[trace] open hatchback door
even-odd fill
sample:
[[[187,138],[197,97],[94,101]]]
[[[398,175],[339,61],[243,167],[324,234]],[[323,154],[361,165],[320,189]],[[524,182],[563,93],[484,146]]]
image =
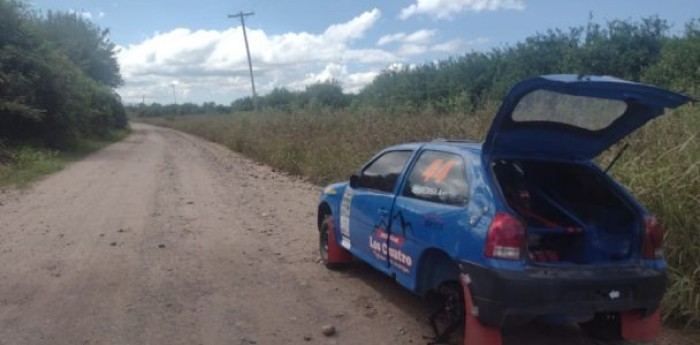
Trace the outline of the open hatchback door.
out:
[[[626,136],[652,119],[663,114],[664,108],[675,108],[691,100],[687,96],[648,85],[630,82],[611,77],[571,75],[548,75],[520,82],[509,92],[495,118],[484,142],[483,151],[487,158],[504,157],[519,157],[576,160],[590,160]]]
[[[675,108],[689,101],[689,97],[655,87],[608,77],[568,75],[550,75],[524,81],[515,86],[506,98],[493,123],[483,147],[484,158],[492,169],[510,213],[516,214],[525,226],[525,255],[521,255],[520,245],[509,248],[515,258],[523,258],[530,262],[569,265],[635,264],[642,260],[662,260],[661,241],[647,243],[639,240],[646,231],[655,230],[644,225],[652,221],[639,204],[608,177],[588,162],[630,133],[664,112],[664,108]],[[650,252],[642,254],[642,248]]]

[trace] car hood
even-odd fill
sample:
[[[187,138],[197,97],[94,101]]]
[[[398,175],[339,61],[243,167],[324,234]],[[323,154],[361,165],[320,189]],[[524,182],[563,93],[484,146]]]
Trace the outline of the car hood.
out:
[[[501,156],[532,157],[581,160],[593,158],[650,120],[663,114],[665,108],[675,108],[691,100],[686,96],[652,86],[604,76],[558,75],[547,75],[520,82],[509,92],[495,118],[484,142],[483,151],[488,157]]]
[[[323,190],[322,195],[330,195],[328,196],[341,195],[344,191],[344,190],[348,185],[348,181],[343,181],[345,182],[340,182],[327,185]]]

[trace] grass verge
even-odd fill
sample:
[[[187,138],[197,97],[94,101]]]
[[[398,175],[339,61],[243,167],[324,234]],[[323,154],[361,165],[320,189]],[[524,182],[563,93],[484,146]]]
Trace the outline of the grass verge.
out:
[[[61,151],[28,145],[20,146],[0,146],[0,188],[11,187],[24,188],[39,177],[61,170],[66,164],[78,160],[115,142],[123,139],[131,133],[129,129],[113,131],[103,138],[97,139],[81,139],[72,148]]]

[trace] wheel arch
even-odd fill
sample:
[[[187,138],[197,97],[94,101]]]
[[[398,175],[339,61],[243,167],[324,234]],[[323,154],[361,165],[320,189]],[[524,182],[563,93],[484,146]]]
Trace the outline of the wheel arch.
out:
[[[419,262],[416,277],[416,292],[423,295],[438,288],[442,283],[453,281],[459,282],[460,271],[458,266],[454,259],[445,252],[436,248],[429,248],[422,253]]]
[[[318,214],[317,225],[320,232],[320,230],[323,222],[326,216],[331,216],[333,215],[332,210],[330,206],[327,202],[324,201],[319,205],[318,210]]]

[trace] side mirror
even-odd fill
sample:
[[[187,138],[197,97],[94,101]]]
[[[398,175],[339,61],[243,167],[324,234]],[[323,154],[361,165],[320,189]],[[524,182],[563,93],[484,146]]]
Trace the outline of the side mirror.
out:
[[[349,185],[349,186],[354,189],[357,188],[359,181],[359,176],[356,174],[351,175]]]

